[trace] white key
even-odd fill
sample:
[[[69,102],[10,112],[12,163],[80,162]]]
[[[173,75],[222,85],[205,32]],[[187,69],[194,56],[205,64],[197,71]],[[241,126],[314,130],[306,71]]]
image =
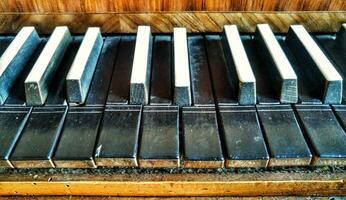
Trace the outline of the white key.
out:
[[[271,29],[268,24],[258,24],[257,27],[257,32],[256,36],[263,46],[263,50],[266,55],[275,65],[276,69],[269,69],[274,72],[278,72],[279,74],[280,83],[275,87],[279,87],[277,91],[280,91],[280,103],[296,103],[298,100],[298,84],[297,77],[294,71],[292,66],[274,35]]]
[[[64,26],[60,27],[56,27],[53,33],[41,53],[34,65],[31,71],[25,81],[25,87],[26,101],[28,105],[43,105],[47,97],[50,83],[58,67],[67,48],[70,44],[72,42],[72,38],[69,31],[67,27]]]
[[[88,29],[85,35],[74,60],[69,71],[66,78],[67,96],[68,102],[74,104],[74,103],[78,104],[82,104],[85,100],[89,89],[99,56],[102,48],[103,43],[103,39],[99,27],[88,28]]]
[[[134,57],[130,84],[130,104],[142,104],[144,105],[148,104],[149,98],[149,87],[151,71],[152,39],[150,28],[149,26],[139,26],[138,28],[136,41]]]
[[[8,97],[9,93],[15,82],[17,78],[22,71],[40,43],[41,40],[36,31],[34,27],[23,27],[8,47],[3,54],[0,59],[0,104],[2,105]]]
[[[291,25],[287,38],[289,44],[293,45],[293,50],[301,57],[297,59],[302,59],[303,55],[305,60],[309,60],[318,70],[322,74],[322,78],[326,81],[323,84],[325,88],[321,88],[324,92],[323,102],[327,104],[336,104],[341,103],[342,95],[342,78],[333,65],[320,48],[314,40],[302,25]],[[300,66],[303,67],[310,67],[308,66]]]
[[[189,106],[192,104],[191,91],[190,73],[188,56],[187,35],[185,28],[174,28],[174,78],[175,84],[174,97],[174,101],[176,105],[183,106]]]
[[[243,45],[236,25],[225,25],[224,28],[224,35],[225,33],[224,42],[224,47],[226,55],[227,60],[229,64],[230,75],[233,79],[237,79],[239,87],[238,91],[239,95],[238,99],[240,104],[256,104],[256,80],[249,61],[245,50]],[[236,68],[234,69],[230,68]]]

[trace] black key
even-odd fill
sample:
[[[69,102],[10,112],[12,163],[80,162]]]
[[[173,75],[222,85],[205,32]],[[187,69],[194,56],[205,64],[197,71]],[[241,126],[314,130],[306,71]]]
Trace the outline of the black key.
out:
[[[210,75],[208,65],[207,57],[204,45],[204,40],[203,36],[188,36],[189,56],[190,68],[192,87],[192,91],[193,101],[195,106],[207,106],[211,105],[214,106],[214,102],[211,83],[210,79]]]
[[[154,43],[153,51],[152,70],[151,78],[150,103],[152,105],[170,105],[172,102],[172,45],[171,36],[167,36],[159,35],[160,36],[155,36]]]
[[[20,106],[25,105],[26,100],[25,95],[25,89],[24,84],[26,77],[27,77],[36,61],[45,45],[47,43],[47,39],[46,38],[42,38],[42,40],[39,46],[35,51],[35,52],[26,66],[18,77],[16,82],[12,88],[9,96],[5,102],[5,105],[10,106]]]
[[[222,47],[221,38],[219,35],[206,35],[206,48],[209,64],[213,88],[215,95],[215,100],[219,106],[222,105],[234,105],[238,104],[238,99],[236,85],[232,85],[229,79],[227,69],[227,64],[225,58],[224,52]]]
[[[101,107],[71,107],[67,114],[65,122],[58,145],[57,146],[53,161],[56,167],[63,168],[91,168],[96,167],[95,162],[93,158],[94,147],[97,136],[98,131],[102,116],[103,108]]]
[[[332,107],[336,114],[336,116],[340,124],[343,128],[345,131],[346,129],[346,105],[333,105]]]
[[[184,107],[182,119],[183,123],[184,155],[184,167],[189,168],[219,168],[223,167],[224,159],[222,153],[220,138],[216,115],[215,108]]]
[[[110,106],[105,108],[103,120],[101,125],[100,130],[98,141],[96,145],[95,160],[97,166],[118,167],[133,167],[137,166],[137,156],[138,142],[139,132],[141,117],[141,109],[142,109],[140,105],[131,105],[127,106]]]
[[[87,106],[104,106],[106,101],[109,87],[110,83],[116,56],[118,53],[118,45],[120,41],[120,37],[106,37],[96,69],[93,77],[85,104]]]
[[[224,107],[219,107],[221,128],[222,128],[222,139],[224,142],[226,149],[226,160],[225,167],[266,167],[268,163],[269,157],[258,119],[255,107],[253,106],[222,106]]]
[[[15,37],[13,36],[3,36],[1,37],[0,38],[0,55],[2,55],[8,47]]]
[[[135,46],[135,36],[122,36],[119,46],[119,51],[115,63],[114,71],[112,76],[112,80],[110,86],[107,100],[107,104],[127,104],[129,100],[130,80]]]
[[[346,46],[346,23],[342,24],[342,25],[338,33],[337,34],[336,39],[338,44],[343,46],[345,50]]]
[[[164,168],[172,168],[179,167],[180,163],[179,160],[179,127],[178,129],[179,121],[179,111],[178,107],[158,106],[148,106],[143,109],[141,129],[141,134],[140,149],[138,158],[140,167],[149,168],[147,167]]]
[[[344,131],[338,122],[330,107],[327,105],[314,106],[304,105],[296,105],[297,112],[299,116],[302,125],[304,129],[316,156],[314,157],[313,164],[316,165],[342,165],[342,166],[346,164],[346,135]]]
[[[342,77],[345,81],[346,75],[346,55],[345,50],[346,52],[346,47],[343,47],[344,43],[340,43],[339,41],[334,39],[335,38],[331,35],[317,35],[316,37],[315,35],[316,42],[317,40],[319,44],[323,49],[325,54],[327,54],[332,61],[333,61],[334,65]],[[346,100],[346,82],[344,81],[343,82],[343,102],[345,102]]]
[[[269,166],[294,166],[309,165],[311,161],[312,156],[308,146],[305,140],[296,118],[292,109],[289,105],[265,106],[261,106],[257,106],[260,122],[262,126],[265,138],[266,139],[270,154]]]
[[[61,131],[67,110],[67,107],[62,106],[60,107],[48,107],[40,107],[34,108],[19,140],[10,158],[10,159],[15,168],[46,168],[55,167],[51,159]]]
[[[270,63],[265,60],[265,58],[262,53],[264,48],[257,44],[255,40],[251,38],[251,36],[244,35],[242,38],[245,49],[249,60],[256,78],[256,82],[257,100],[259,104],[280,104],[280,91],[276,90],[276,85],[280,85],[279,81],[274,79],[275,75],[272,73],[276,72],[273,69],[274,66],[270,66]]]
[[[14,167],[9,160],[9,157],[19,138],[30,114],[31,108],[29,107],[1,107],[0,110],[0,164],[0,168],[6,167]]]

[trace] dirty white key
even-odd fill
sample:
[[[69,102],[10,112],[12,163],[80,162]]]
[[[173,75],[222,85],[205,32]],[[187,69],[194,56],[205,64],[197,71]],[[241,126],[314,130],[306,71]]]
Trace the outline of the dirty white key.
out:
[[[23,27],[8,47],[3,54],[0,59],[0,104],[2,105],[8,97],[9,93],[15,82],[18,76],[23,70],[25,68],[26,64],[29,60],[35,51],[41,40],[36,31],[34,27]]]
[[[319,88],[324,91],[323,93],[323,103],[330,104],[337,104],[341,103],[343,82],[342,78],[331,62],[314,40],[302,25],[292,25],[289,30],[286,40],[290,47],[293,52],[297,55],[296,58],[304,62],[305,65],[299,67],[308,67],[312,68],[311,72],[312,74],[314,70],[320,72],[315,74],[317,80],[321,80],[325,82],[319,84],[325,88]]]
[[[68,102],[74,104],[81,104],[85,101],[92,79],[98,60],[102,47],[103,43],[103,39],[100,30],[100,28],[96,27],[88,28],[88,29],[84,37],[80,47],[72,64],[68,74],[66,78],[67,96]]]
[[[256,38],[260,44],[263,48],[263,52],[266,58],[264,59],[274,64],[275,69],[269,69],[274,73],[269,75],[279,76],[274,78],[280,81],[273,87],[278,87],[276,91],[280,91],[280,103],[296,103],[298,100],[298,84],[297,77],[294,71],[292,66],[274,35],[269,25],[267,24],[258,24],[256,32]]]
[[[192,103],[191,90],[190,73],[188,56],[187,35],[185,28],[174,28],[174,34],[173,32],[174,40],[174,87],[175,85],[174,94],[174,101],[176,105],[183,106],[190,106]]]
[[[25,89],[26,101],[28,105],[43,105],[47,97],[50,83],[58,67],[67,48],[72,41],[72,38],[69,31],[67,27],[63,26],[59,27],[56,27],[44,48],[38,58],[28,76],[25,81]]]
[[[225,52],[226,57],[228,64],[230,78],[233,83],[239,86],[238,91],[238,100],[240,104],[256,104],[256,82],[255,77],[253,72],[245,50],[243,45],[236,25],[225,25],[224,28],[224,34],[223,41]]]
[[[130,85],[130,104],[140,104],[144,105],[148,104],[149,98],[149,89],[151,70],[152,45],[152,38],[150,28],[149,26],[139,26],[137,32],[136,43],[132,71]]]

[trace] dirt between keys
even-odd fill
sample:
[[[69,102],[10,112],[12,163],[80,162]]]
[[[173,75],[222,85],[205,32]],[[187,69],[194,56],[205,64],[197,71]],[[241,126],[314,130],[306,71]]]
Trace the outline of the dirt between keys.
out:
[[[234,174],[265,173],[300,173],[331,174],[346,173],[346,166],[339,167],[335,166],[326,166],[322,167],[286,167],[264,168],[251,168],[229,169],[222,168],[220,169],[184,169],[180,168],[176,169],[150,169],[128,168],[107,168],[85,169],[59,169],[55,168],[49,169],[0,169],[0,174],[47,174],[45,175],[54,174],[113,174],[204,174],[208,173],[213,174]]]

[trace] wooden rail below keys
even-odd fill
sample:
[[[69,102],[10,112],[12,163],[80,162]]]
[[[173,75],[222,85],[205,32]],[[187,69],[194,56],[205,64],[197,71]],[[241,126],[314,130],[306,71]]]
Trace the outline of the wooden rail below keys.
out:
[[[76,173],[58,173],[50,174],[46,172],[21,173],[21,174],[6,173],[0,174],[0,195],[87,195],[98,196],[102,195],[109,196],[268,196],[279,195],[323,196],[334,195],[332,196],[346,195],[346,173],[343,171],[335,173],[322,173],[317,171],[293,172],[263,172],[241,173],[230,172],[220,173],[200,173],[196,174],[184,173],[171,174],[167,173],[154,173],[150,174],[144,173],[114,173],[84,173],[80,174]]]
[[[342,23],[346,23],[346,11],[315,11],[305,12],[301,11],[279,12],[205,12],[201,11],[189,12],[143,12],[121,13],[24,13],[6,12],[0,13],[0,34],[11,34],[16,33],[24,26],[35,26],[39,33],[51,34],[56,26],[67,25],[72,33],[85,33],[88,27],[97,26],[101,28],[102,33],[136,33],[138,25],[150,25],[153,33],[172,33],[174,27],[186,27],[188,32],[222,32],[224,24],[237,24],[240,32],[254,32],[257,24],[264,23],[268,23],[274,32],[281,32],[286,33],[290,25],[295,24],[301,24],[310,32],[337,32],[340,28]]]

